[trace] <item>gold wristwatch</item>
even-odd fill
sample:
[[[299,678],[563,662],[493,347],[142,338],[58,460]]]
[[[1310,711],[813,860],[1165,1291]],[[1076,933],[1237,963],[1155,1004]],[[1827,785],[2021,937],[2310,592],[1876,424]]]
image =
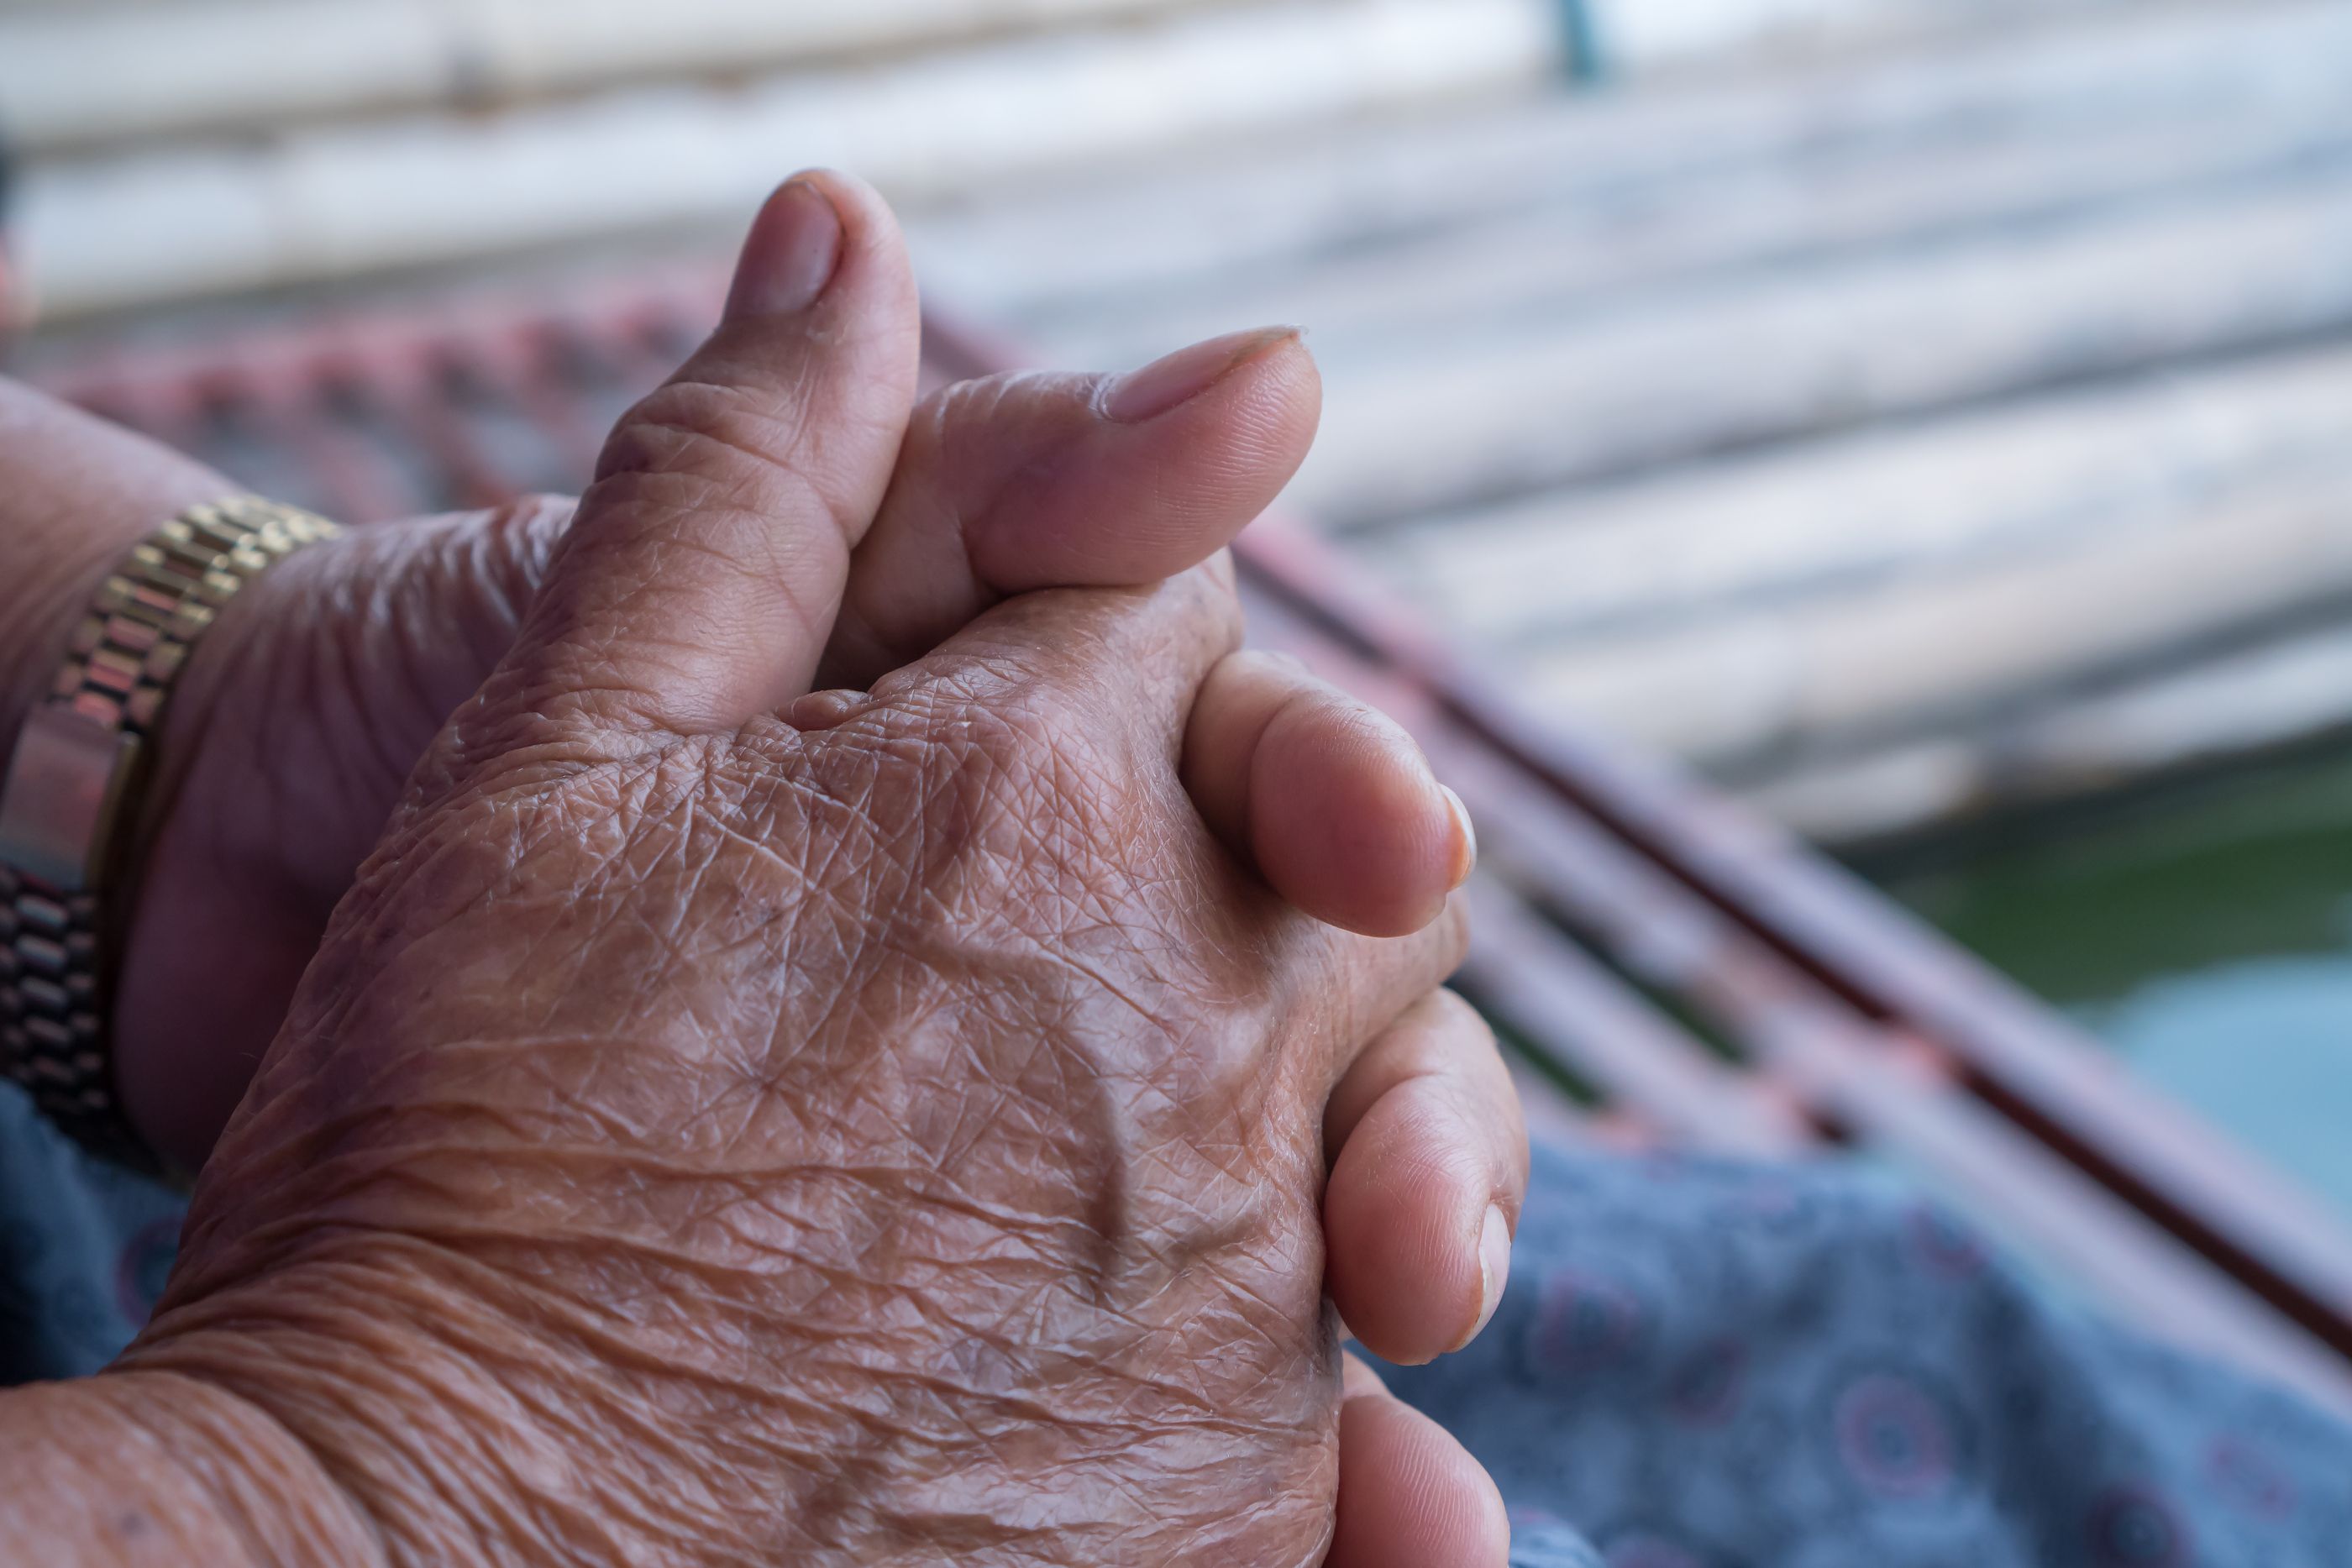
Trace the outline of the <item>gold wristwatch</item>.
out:
[[[125,861],[148,771],[146,751],[188,651],[237,590],[292,550],[338,531],[323,518],[257,498],[233,497],[184,511],[140,544],[106,580],[77,629],[49,697],[27,717],[0,790],[0,1072],[26,1090],[41,1111],[79,1144],[105,1156],[154,1173],[164,1167],[125,1122],[113,1079],[109,1023],[110,972],[131,879]]]

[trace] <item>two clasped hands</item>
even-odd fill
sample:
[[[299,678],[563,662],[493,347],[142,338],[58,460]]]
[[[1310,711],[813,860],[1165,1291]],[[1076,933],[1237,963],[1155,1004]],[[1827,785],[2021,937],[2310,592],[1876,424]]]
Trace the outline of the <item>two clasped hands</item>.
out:
[[[916,397],[916,286],[890,214],[855,181],[812,173],[779,189],[750,233],[722,324],[672,380],[623,419],[581,501],[366,527],[299,552],[239,596],[184,675],[118,1003],[120,1081],[143,1133],[204,1169],[170,1288],[149,1330],[107,1374],[0,1396],[12,1527],[143,1562],[1195,1563],[1492,1568],[1506,1552],[1500,1500],[1471,1458],[1339,1353],[1333,1312],[1373,1352],[1422,1361],[1465,1343],[1496,1307],[1525,1176],[1525,1133],[1492,1039],[1441,983],[1459,959],[1470,825],[1401,730],[1291,664],[1245,651],[1223,545],[1269,501],[1305,454],[1319,411],[1313,362],[1288,331],[1202,343],[1125,377],[1024,374]],[[131,531],[223,485],[182,461],[18,393],[10,442],[40,431],[57,517],[119,516]]]

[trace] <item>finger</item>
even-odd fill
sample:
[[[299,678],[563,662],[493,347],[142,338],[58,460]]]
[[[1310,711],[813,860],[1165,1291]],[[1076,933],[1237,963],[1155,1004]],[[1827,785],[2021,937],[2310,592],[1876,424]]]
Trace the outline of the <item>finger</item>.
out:
[[[1404,936],[1379,938],[1352,934],[1294,911],[1274,938],[1274,970],[1285,1001],[1295,1003],[1300,1092],[1311,1095],[1319,1114],[1370,1042],[1379,1040],[1412,1007],[1445,982],[1461,963],[1467,946],[1466,903],[1459,894],[1448,899],[1434,920]]]
[[[1186,788],[1206,821],[1234,853],[1255,866],[1274,889],[1304,912],[1349,930],[1373,936],[1403,936],[1433,921],[1475,862],[1475,837],[1459,799],[1438,784],[1419,747],[1395,721],[1280,656],[1245,650],[1224,660],[1211,673],[1193,706],[1181,762]]]
[[[1197,343],[1127,375],[1024,372],[961,382],[935,392],[917,409],[880,513],[854,558],[841,616],[818,678],[826,686],[859,687],[935,646],[1003,596],[1045,587],[1143,584],[1198,565],[1255,518],[1294,474],[1312,441],[1320,408],[1320,380],[1296,329],[1273,327]]]
[[[1344,1386],[1339,1425],[1339,1470],[1333,1542],[1325,1560],[1328,1568],[1504,1568],[1509,1555],[1509,1522],[1498,1489],[1475,1458],[1437,1423],[1390,1395],[1362,1361],[1350,1354],[1344,1359]]]
[[[1145,740],[1174,760],[1193,699],[1208,672],[1240,643],[1241,615],[1229,559],[1221,553],[1204,564],[1145,588],[1064,588],[1018,595],[985,612],[928,655],[874,682],[871,701],[884,706],[945,691],[961,703],[1002,713],[1024,710],[1089,726],[1091,734]]]
[[[694,730],[736,724],[804,691],[835,619],[851,553],[882,497],[913,399],[919,332],[914,286],[898,228],[877,195],[845,176],[823,172],[796,175],[768,200],[746,240],[722,322],[674,378],[625,414],[610,439],[507,674],[531,709],[620,727]]]
[[[1420,1364],[1465,1345],[1490,1319],[1508,1279],[1509,1246],[1528,1179],[1528,1142],[1517,1092],[1487,1025],[1453,992],[1438,990],[1413,1005],[1348,1069],[1327,1107],[1324,1136],[1332,1165],[1324,1200],[1328,1290],[1345,1322],[1367,1348],[1392,1363]]]
[[[943,695],[961,707],[1003,716],[1016,714],[1162,748],[1174,763],[1199,686],[1239,641],[1240,617],[1228,559],[1223,557],[1147,589],[1060,589],[1023,594],[993,608],[926,657],[877,681],[865,702],[850,692],[827,695],[828,722],[905,705],[927,706]],[[1435,917],[1408,936],[1381,939],[1350,933],[1287,908],[1270,923],[1264,939],[1280,1007],[1298,1020],[1293,1061],[1301,1074],[1293,1086],[1319,1108],[1361,1047],[1458,967],[1467,944],[1462,901],[1449,897]]]

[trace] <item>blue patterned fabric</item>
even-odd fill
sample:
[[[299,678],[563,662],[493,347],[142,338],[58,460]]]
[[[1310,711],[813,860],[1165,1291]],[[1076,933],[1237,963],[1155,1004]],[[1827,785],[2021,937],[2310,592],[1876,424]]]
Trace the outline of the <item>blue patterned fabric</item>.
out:
[[[1538,1152],[1505,1303],[1475,1345],[1429,1368],[1385,1370],[1391,1385],[1457,1432],[1496,1476],[1512,1510],[1517,1568],[2352,1568],[2352,1431],[2291,1396],[2139,1340],[2050,1300],[1950,1218],[1891,1179],[1843,1161],[1783,1166]],[[72,1375],[102,1365],[142,1321],[168,1267],[179,1207],[169,1193],[79,1155],[12,1091],[0,1091],[0,1379]]]
[[[110,1360],[145,1320],[172,1262],[183,1205],[170,1190],[85,1155],[41,1117],[20,1089],[0,1082],[0,1385],[81,1375]]]
[[[1506,1301],[1477,1343],[1432,1367],[1387,1371],[1390,1385],[1456,1432],[1494,1473],[1513,1512],[1515,1568],[2342,1568],[2352,1563],[2352,1431],[2288,1395],[2145,1342],[2049,1299],[1950,1218],[1891,1179],[1841,1161],[1800,1167],[1538,1153]]]

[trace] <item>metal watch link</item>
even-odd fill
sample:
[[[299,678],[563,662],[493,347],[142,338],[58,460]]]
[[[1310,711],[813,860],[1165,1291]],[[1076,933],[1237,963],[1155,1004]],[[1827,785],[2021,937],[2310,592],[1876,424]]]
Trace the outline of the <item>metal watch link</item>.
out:
[[[189,508],[142,542],[104,582],[76,630],[48,698],[28,716],[0,788],[0,1073],[26,1090],[38,1108],[74,1140],[100,1155],[156,1174],[164,1166],[125,1122],[113,1079],[109,1021],[111,968],[131,872],[124,863],[148,771],[146,753],[185,656],[225,603],[247,582],[294,549],[339,531],[326,519],[256,497],[236,497]]]

